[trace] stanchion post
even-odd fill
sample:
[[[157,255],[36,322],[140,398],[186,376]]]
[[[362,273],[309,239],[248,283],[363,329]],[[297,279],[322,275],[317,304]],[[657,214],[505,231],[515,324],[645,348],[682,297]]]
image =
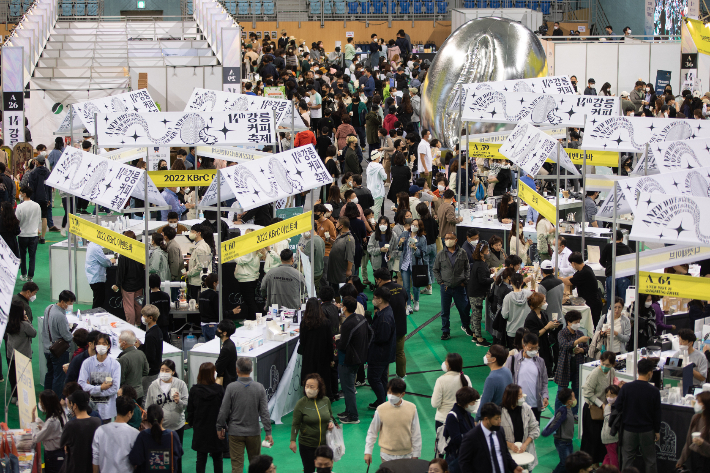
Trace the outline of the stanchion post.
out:
[[[149,249],[150,245],[148,237],[150,213],[148,210],[149,206],[148,201],[148,183],[149,175],[148,177],[150,148],[146,147],[146,159],[144,175],[144,234],[145,256],[145,264],[144,268],[145,276],[145,293],[144,297],[146,305],[150,304],[149,270]]]
[[[315,203],[315,198],[314,198],[316,190],[311,190],[310,194],[311,196],[311,222],[312,230],[311,228],[310,249],[310,259],[311,273],[309,282],[313,290],[314,297],[317,297],[317,294],[315,286],[315,282],[314,267],[315,262],[314,245],[314,240],[316,235],[315,231],[315,227],[314,214],[313,210]]]
[[[559,140],[557,143],[557,161],[556,172],[555,211],[555,220],[554,224],[555,232],[555,251],[554,272],[557,276],[558,272],[559,248],[559,224],[560,220],[559,213],[560,178],[561,146]]]
[[[98,155],[99,153],[99,146],[97,126],[97,113],[94,113],[94,130],[95,148],[94,153]],[[96,201],[94,204],[95,223],[99,226],[99,205]]]
[[[582,211],[581,226],[581,245],[583,257],[586,249],[585,242],[585,225],[586,213],[585,209],[586,195],[586,168],[587,152],[588,151],[584,150],[583,155],[582,178],[582,191],[581,195],[582,205],[581,213]]]
[[[67,244],[68,266],[68,287],[71,292],[72,288],[72,284],[73,280],[71,268],[72,268],[71,247],[72,234],[69,231],[70,221],[68,217],[67,222]],[[69,105],[70,127],[70,135],[72,141],[73,139],[73,105]],[[72,212],[73,208],[73,201],[71,195],[67,197],[67,214],[70,215],[75,212]]]
[[[221,236],[221,226],[222,222],[221,211],[221,170],[218,168],[215,174],[215,179],[217,179],[217,218],[216,223],[217,239],[216,252],[218,272],[218,290],[220,291],[218,300],[219,302],[219,316],[218,320],[221,322],[223,318],[224,309],[223,308],[223,301],[224,293],[222,286],[223,271],[221,257],[221,245],[222,241]]]
[[[634,359],[633,375],[635,380],[638,379],[637,365],[638,361],[638,336],[639,314],[639,307],[640,303],[639,298],[639,283],[640,261],[640,246],[642,242],[640,240],[636,240],[635,257],[635,287],[634,310],[634,349],[633,353]],[[648,160],[649,144],[646,142],[644,156],[644,176],[647,176],[648,172]]]
[[[462,114],[463,96],[463,90],[461,87],[459,90],[459,103],[458,130],[459,159],[458,157],[459,169],[457,173],[457,205],[461,205],[461,177],[462,171],[463,153],[463,149],[461,137],[461,129],[463,125]]]

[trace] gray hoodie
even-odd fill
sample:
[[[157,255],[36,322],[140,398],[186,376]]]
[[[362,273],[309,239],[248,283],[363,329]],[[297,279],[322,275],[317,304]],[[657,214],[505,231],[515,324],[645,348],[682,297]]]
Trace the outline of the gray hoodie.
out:
[[[185,410],[187,406],[189,393],[185,382],[173,376],[170,389],[177,389],[180,395],[180,400],[177,404],[170,395],[170,390],[165,395],[161,388],[162,381],[158,378],[150,384],[144,402],[144,409],[153,404],[157,404],[162,407],[164,414],[164,419],[163,428],[170,430],[178,430],[185,426]]]
[[[531,309],[530,308],[527,303],[527,299],[532,295],[532,291],[524,289],[519,292],[512,292],[506,295],[503,301],[502,310],[503,318],[508,321],[506,330],[508,337],[514,337],[518,328],[523,327],[526,318]]]

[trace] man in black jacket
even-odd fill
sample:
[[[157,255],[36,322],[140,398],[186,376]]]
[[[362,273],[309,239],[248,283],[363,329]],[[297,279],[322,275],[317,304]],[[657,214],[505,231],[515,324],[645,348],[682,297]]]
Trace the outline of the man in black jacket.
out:
[[[158,325],[162,333],[163,340],[169,341],[170,337],[169,333],[172,329],[171,302],[170,296],[165,292],[160,289],[161,281],[159,274],[149,274],[150,298],[150,303],[158,308],[160,315],[158,319]]]
[[[368,347],[372,338],[372,332],[364,316],[355,313],[357,302],[352,296],[343,297],[343,310],[346,318],[341,327],[341,336],[337,343],[338,355],[338,370],[345,399],[346,410],[338,415],[341,422],[355,424],[360,423],[355,396],[355,382],[357,373],[360,366],[367,361]]]
[[[227,319],[223,319],[219,324],[217,328],[216,335],[221,341],[221,348],[218,358],[215,363],[215,366],[218,378],[223,378],[223,386],[226,388],[231,383],[237,380],[237,375],[236,368],[237,354],[236,347],[234,343],[230,338],[236,331],[235,323],[231,320]]]
[[[219,311],[218,273],[210,273],[206,278],[203,285],[207,288],[200,293],[199,300],[200,321],[203,335],[206,341],[211,341],[216,335],[218,328],[218,324],[220,320]],[[233,309],[224,309],[223,314],[223,318],[227,319],[233,317],[241,311],[240,305]]]
[[[379,287],[373,292],[373,305],[376,309],[371,327],[374,334],[368,353],[368,381],[376,396],[375,402],[369,404],[369,408],[375,410],[387,400],[388,365],[396,360],[396,327],[392,308],[389,304],[391,296],[390,292],[387,288]]]
[[[473,429],[464,435],[461,442],[459,460],[459,465],[461,473],[471,473],[475,472],[482,473],[522,473],[523,469],[513,460],[508,448],[504,433],[500,428],[501,422],[501,408],[493,403],[485,403],[481,409],[481,422]]]
[[[613,248],[613,243],[609,242],[603,249],[600,256],[600,264],[605,268],[606,284],[606,292],[607,294],[604,312],[608,311],[609,302],[612,298],[611,293],[611,275],[614,262],[612,258]],[[621,297],[625,302],[626,291],[631,284],[629,277],[617,277],[615,283],[615,297]],[[623,243],[623,234],[620,230],[616,230],[616,257],[631,254],[631,250],[629,246]]]
[[[234,223],[242,224],[253,219],[255,225],[259,225],[265,227],[270,225],[273,217],[272,207],[271,204],[266,204],[250,210],[238,216]]]
[[[406,355],[404,349],[405,341],[407,333],[407,316],[406,309],[408,297],[404,291],[402,286],[391,280],[391,272],[386,268],[381,268],[373,272],[373,276],[377,287],[386,288],[390,293],[389,306],[391,307],[396,327],[396,373],[398,377],[403,378],[406,376]]]
[[[358,199],[358,203],[363,210],[369,209],[374,206],[374,200],[371,191],[367,188],[362,186],[363,179],[361,174],[353,174],[353,180],[354,186],[353,190]]]
[[[162,363],[163,345],[163,333],[157,325],[157,321],[160,316],[160,312],[158,308],[151,303],[142,308],[141,314],[146,326],[145,341],[142,345],[140,340],[136,340],[136,347],[145,354],[149,364],[149,374],[142,381],[144,392],[147,392],[149,386],[157,377]]]
[[[32,200],[40,205],[42,221],[42,231],[39,241],[40,245],[45,243],[45,237],[47,229],[47,220],[49,212],[51,212],[51,189],[45,185],[45,181],[49,177],[50,172],[45,165],[45,157],[39,156],[35,158],[37,164],[34,170],[29,174],[28,185],[32,190]],[[14,192],[14,185],[12,187]]]

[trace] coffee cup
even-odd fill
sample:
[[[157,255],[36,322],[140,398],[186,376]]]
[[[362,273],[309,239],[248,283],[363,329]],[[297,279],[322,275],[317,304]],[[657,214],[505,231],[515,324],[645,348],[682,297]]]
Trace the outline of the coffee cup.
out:
[[[324,234],[326,238],[330,238],[330,235],[328,231],[327,230]]]
[[[177,388],[171,388],[170,391],[170,398],[172,399],[175,395],[176,394],[180,393],[179,392]]]
[[[552,313],[552,319],[553,321],[557,321],[558,317],[558,313]]]
[[[389,249],[390,245],[391,244],[386,244],[383,246],[387,249]]]
[[[561,191],[563,192],[563,197],[566,199],[570,198],[569,197],[569,192],[570,191],[566,190]]]
[[[701,434],[700,432],[694,432],[690,434],[693,439],[698,438],[702,435]]]

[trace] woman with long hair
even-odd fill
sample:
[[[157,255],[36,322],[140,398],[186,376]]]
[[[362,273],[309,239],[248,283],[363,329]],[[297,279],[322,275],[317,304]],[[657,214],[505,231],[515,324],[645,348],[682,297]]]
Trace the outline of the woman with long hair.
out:
[[[459,168],[459,164],[458,160],[451,161],[448,168],[448,172],[449,188],[453,190],[456,194],[458,187],[458,180],[457,176]]]
[[[43,443],[44,453],[45,473],[59,473],[64,462],[64,451],[60,446],[60,441],[64,427],[68,421],[63,408],[57,395],[50,389],[40,392],[39,403],[32,410],[31,417],[37,424],[37,432],[32,434],[32,444]],[[36,414],[38,405],[40,411],[44,413],[45,417],[43,422]]]
[[[392,157],[392,165],[390,169],[391,183],[387,196],[390,201],[396,202],[398,193],[402,192],[406,192],[408,198],[408,191],[410,184],[412,174],[406,160],[405,155],[400,151],[396,151]]]
[[[27,358],[32,359],[32,339],[36,337],[37,332],[25,313],[23,305],[18,302],[13,302],[10,307],[7,325],[5,333],[7,338],[6,347],[6,354],[8,362],[8,372],[10,384],[12,392],[11,402],[17,402],[17,394],[14,390],[17,383],[16,379],[14,354],[16,350]]]
[[[397,197],[396,207],[396,214],[400,214],[403,212],[411,210],[409,196],[408,192],[399,192],[396,197]]]
[[[326,432],[336,427],[330,400],[326,394],[328,384],[322,378],[318,373],[311,373],[304,376],[304,396],[298,400],[294,408],[291,432],[290,448],[295,454],[297,449],[296,441],[298,438],[298,450],[300,454],[304,473],[314,473],[316,468],[314,461],[316,449],[322,445],[326,445]],[[317,302],[316,298],[311,298]]]
[[[158,274],[162,281],[171,281],[170,269],[168,263],[167,247],[162,233],[158,232],[154,232],[151,236],[151,245],[149,251],[149,270],[150,274]]]
[[[435,280],[433,273],[433,268],[435,261],[437,252],[436,249],[436,241],[439,235],[439,226],[437,220],[433,218],[428,206],[425,202],[420,202],[415,209],[419,215],[423,225],[424,234],[427,244],[424,258],[428,265],[429,283],[425,290],[420,293],[425,294],[432,294],[432,285]]]
[[[357,275],[360,268],[363,252],[363,245],[366,245],[367,228],[365,224],[360,218],[360,212],[358,208],[358,205],[352,202],[348,202],[346,205],[342,216],[348,218],[350,221],[350,231],[355,241],[355,251],[352,271],[352,275]]]
[[[560,326],[560,322],[551,320],[546,312],[547,306],[545,295],[535,291],[528,299],[528,305],[531,309],[526,318],[524,324],[524,328],[537,335],[539,340],[539,349],[540,355],[545,362],[548,373],[548,379],[554,372],[553,368],[556,360],[552,351],[551,346],[556,340],[556,334],[555,330]]]
[[[390,245],[390,251],[389,256],[390,258],[391,270],[396,272],[401,279],[400,268],[400,263],[401,251],[399,247],[399,241],[402,233],[410,229],[413,220],[411,211],[404,209],[403,211],[396,213],[394,221],[395,224],[392,228],[392,238],[389,243]],[[398,283],[403,284],[400,279]]]
[[[134,325],[140,325],[140,316],[142,307],[138,300],[139,297],[143,295],[143,291],[145,286],[144,269],[144,265],[124,255],[119,255],[117,269],[116,283],[113,288],[116,292],[120,289],[122,296],[123,307],[127,323]],[[130,230],[126,230],[123,235],[135,240],[137,239],[135,233]]]
[[[15,214],[12,202],[8,201],[0,203],[0,236],[7,244],[15,256],[19,258],[19,247],[17,238],[20,233],[20,223]]]
[[[216,383],[216,369],[214,363],[207,362],[200,365],[197,377],[197,383],[190,389],[186,413],[186,422],[193,428],[192,448],[196,453],[196,473],[205,473],[208,454],[212,457],[215,473],[221,473],[223,469],[223,461],[224,441],[219,439],[215,427],[225,390],[223,386]]]
[[[463,387],[472,387],[471,379],[463,373],[463,360],[461,355],[457,353],[448,353],[441,367],[444,374],[437,378],[431,399],[431,404],[433,408],[437,409],[435,417],[435,430],[445,422],[446,417],[453,407],[456,401],[456,393]]]
[[[609,82],[605,82],[602,86],[598,94],[598,96],[612,96],[611,89],[611,85]]]
[[[503,248],[503,239],[497,235],[493,235],[489,240],[489,246],[490,252],[486,256],[486,262],[490,268],[498,268],[503,266],[507,256]]]
[[[497,217],[500,222],[506,224],[513,223],[516,219],[517,208],[517,204],[514,200],[513,196],[509,193],[507,193],[502,196],[501,201],[498,207],[497,212]]]
[[[550,259],[552,245],[554,245],[555,233],[555,226],[541,214],[539,214],[536,224],[538,251],[540,262]]]
[[[390,222],[388,217],[384,216],[379,217],[375,231],[371,235],[367,247],[368,252],[372,266],[373,272],[383,267],[388,267],[388,262],[386,256],[389,251],[389,244],[392,237],[392,230],[390,227]]]
[[[404,94],[400,105],[398,109],[397,116],[402,125],[406,127],[411,121],[413,113],[413,109],[410,96],[408,94]]]
[[[306,307],[300,327],[300,340],[298,351],[302,356],[301,379],[306,379],[309,374],[316,372],[325,383],[325,389],[321,394],[332,398],[336,394],[330,392],[331,380],[331,364],[333,360],[333,337],[330,323],[323,313],[320,302],[314,297],[307,300]]]
[[[129,460],[135,468],[134,473],[147,473],[158,468],[164,471],[180,471],[178,468],[184,452],[181,441],[177,433],[164,427],[164,413],[161,405],[153,404],[147,408],[146,419],[151,427],[140,432],[129,455]]]
[[[528,253],[532,240],[524,237],[523,227],[520,222],[513,220],[511,230],[508,236],[508,242],[509,254],[520,256],[523,261],[523,266],[529,262],[529,257]]]
[[[445,458],[451,473],[461,473],[458,463],[462,438],[466,433],[473,429],[476,425],[474,419],[479,407],[480,395],[477,390],[469,386],[466,386],[459,389],[455,394],[455,403],[450,411],[445,418],[445,429],[449,435],[449,444],[447,445]]]
[[[332,205],[332,210],[331,215],[340,215],[341,209],[345,203],[339,188],[335,185],[332,185],[328,192],[326,203]]]
[[[348,136],[353,135],[357,135],[355,130],[351,123],[351,117],[347,113],[347,112],[345,107],[343,103],[342,112],[341,118],[342,122],[341,125],[337,127],[335,135],[337,142],[338,151],[344,149],[346,145],[346,140]],[[339,113],[341,110],[339,107]]]
[[[467,292],[472,310],[471,322],[472,340],[479,346],[489,346],[489,343],[484,339],[481,326],[482,316],[483,302],[490,290],[491,285],[494,281],[491,275],[491,271],[485,260],[490,250],[487,240],[479,240],[472,254],[473,261],[470,267],[470,275],[467,286]]]
[[[509,384],[504,391],[501,405],[502,409],[501,422],[501,428],[504,432],[506,442],[508,449],[511,453],[521,453],[526,452],[534,455],[534,461],[527,465],[528,470],[532,470],[538,463],[534,440],[540,436],[540,429],[539,424],[530,406],[525,401],[522,388],[516,384]]]
[[[413,271],[413,266],[417,264],[426,264],[424,257],[426,253],[426,249],[427,243],[426,238],[423,234],[424,230],[424,226],[420,219],[417,220],[406,218],[404,226],[406,230],[399,235],[398,248],[401,253],[399,270],[403,281],[403,286],[407,299],[407,309],[408,313],[419,311],[419,307],[420,287],[414,286]]]

